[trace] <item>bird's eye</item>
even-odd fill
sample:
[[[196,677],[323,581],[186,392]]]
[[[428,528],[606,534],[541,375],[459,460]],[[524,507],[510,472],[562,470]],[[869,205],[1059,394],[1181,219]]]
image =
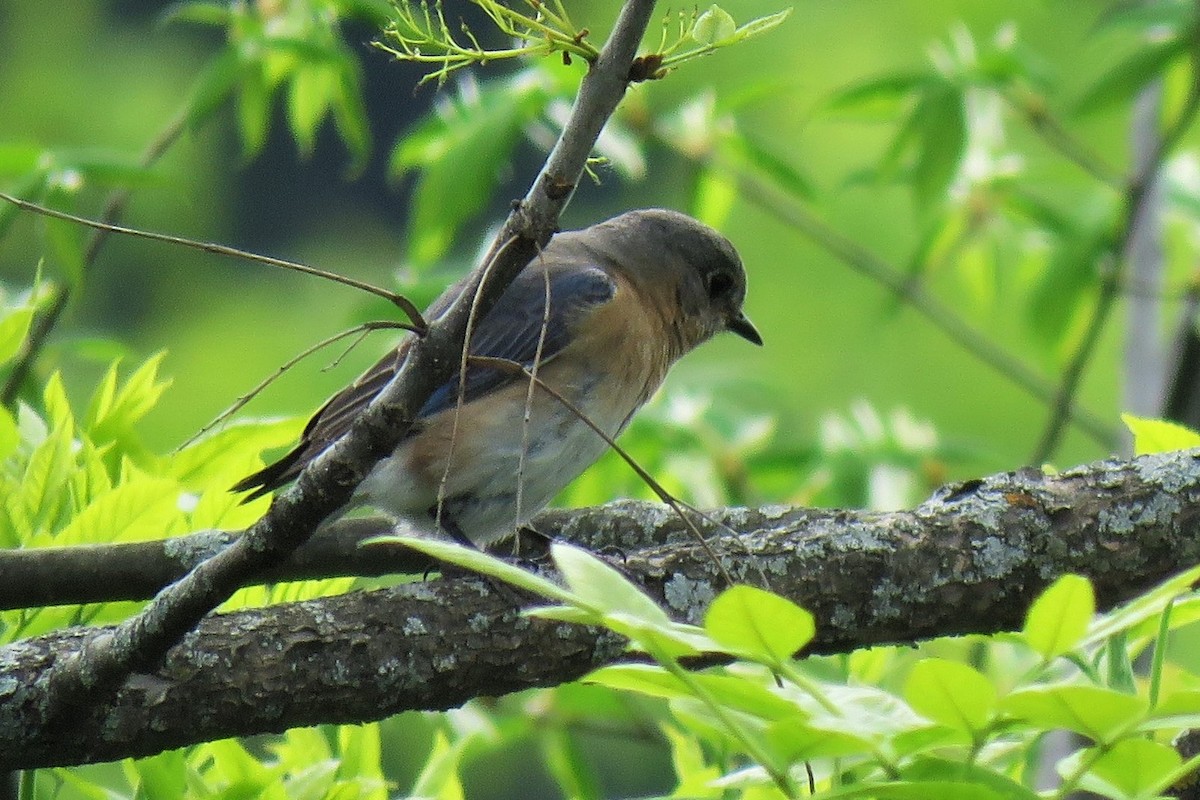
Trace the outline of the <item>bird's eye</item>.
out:
[[[710,300],[717,300],[729,294],[734,287],[734,280],[732,276],[727,273],[717,272],[708,276],[707,281],[707,292]]]

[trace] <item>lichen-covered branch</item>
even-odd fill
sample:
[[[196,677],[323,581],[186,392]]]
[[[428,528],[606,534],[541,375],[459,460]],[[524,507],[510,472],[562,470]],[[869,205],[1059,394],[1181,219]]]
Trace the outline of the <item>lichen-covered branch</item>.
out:
[[[0,549],[0,610],[149,599],[167,586],[183,577],[194,567],[231,545],[239,534],[233,531],[208,530],[166,539],[112,544],[20,549]],[[425,555],[400,548],[360,548],[360,544],[367,539],[392,532],[390,523],[384,518],[359,518],[336,521],[299,547],[278,565],[248,577],[245,585],[347,576],[366,577],[400,573],[421,574],[436,565]]]
[[[110,632],[106,630],[67,631],[30,639],[0,650],[0,769],[72,764],[140,755],[219,737],[277,731],[296,725],[373,720],[407,709],[443,709],[471,698],[572,681],[597,666],[625,657],[619,640],[602,631],[517,617],[513,596],[467,577],[212,616],[171,649],[162,665],[127,678],[109,705],[80,707],[56,735],[37,734],[53,701],[46,676],[56,662]],[[885,514],[781,507],[721,510],[714,516],[738,534],[714,532],[710,544],[736,579],[762,584],[807,606],[818,619],[813,652],[841,652],[865,645],[1018,628],[1031,599],[1057,575],[1073,571],[1092,577],[1102,606],[1107,608],[1200,561],[1200,450],[1092,464],[1052,476],[1030,469],[948,487],[912,511]],[[680,618],[696,620],[718,590],[720,572],[678,518],[662,506],[628,502],[540,517],[543,531],[622,554],[621,567]]]

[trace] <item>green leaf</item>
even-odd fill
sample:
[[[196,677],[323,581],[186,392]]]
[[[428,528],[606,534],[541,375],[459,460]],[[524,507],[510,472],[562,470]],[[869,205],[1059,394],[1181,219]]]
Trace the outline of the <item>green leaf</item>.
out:
[[[543,84],[535,74],[525,72],[510,80],[492,82],[484,86],[477,96],[442,106],[438,114],[427,119],[398,143],[389,161],[389,175],[396,180],[415,168],[420,171],[413,194],[413,208],[409,221],[409,242],[406,255],[415,265],[428,265],[445,256],[461,226],[486,207],[502,166],[509,163],[511,151],[523,126],[536,117],[549,98]]]
[[[51,431],[65,430],[68,436],[74,438],[75,422],[70,406],[61,373],[56,371],[51,376],[43,390],[42,395],[46,417]]]
[[[1060,775],[1076,770],[1083,759],[1095,757],[1090,768],[1080,781],[1080,788],[1119,800],[1143,800],[1156,797],[1170,780],[1174,771],[1183,763],[1177,751],[1167,745],[1141,738],[1131,738],[1119,742],[1097,756],[1094,747],[1073,754],[1058,764]]]
[[[289,88],[287,108],[289,122],[302,155],[310,157],[314,149],[317,130],[329,107],[338,82],[336,72],[327,64],[301,66],[294,72]]]
[[[738,28],[734,33],[733,38],[737,41],[743,41],[770,31],[782,24],[791,14],[793,8],[789,7],[778,12],[754,19]]]
[[[339,762],[335,759],[330,758],[310,762],[290,773],[286,781],[286,800],[329,800],[335,785]]]
[[[230,20],[231,12],[228,6],[224,4],[194,0],[190,2],[177,4],[170,7],[160,16],[160,21],[164,24],[175,22],[190,22],[208,25],[225,26]]]
[[[815,623],[810,613],[787,599],[752,586],[738,585],[725,590],[713,601],[705,615],[704,626],[710,637],[735,655],[773,665],[787,661],[814,637]]]
[[[470,740],[467,736],[452,744],[440,730],[435,737],[432,749],[422,769],[407,796],[443,800],[463,797],[463,790],[457,773],[464,746]]]
[[[201,70],[192,87],[186,104],[188,125],[195,129],[208,119],[217,109],[231,97],[243,75],[251,71],[249,66],[241,57],[236,47],[230,46],[215,57]]]
[[[76,170],[86,178],[87,183],[114,186],[122,188],[163,185],[165,181],[162,175],[153,168],[142,164],[138,158],[127,153],[93,148],[85,149],[65,149],[56,151],[55,158],[64,168]]]
[[[111,366],[94,393],[84,418],[83,428],[95,444],[102,444],[114,441],[129,434],[134,424],[152,410],[165,390],[170,386],[170,380],[158,380],[158,371],[166,352],[160,352],[148,358],[117,390],[117,363]]]
[[[182,514],[178,505],[180,487],[172,480],[143,476],[126,480],[97,498],[80,511],[55,537],[54,545],[65,546],[117,541],[145,541],[181,532]]]
[[[833,714],[815,700],[806,696],[799,700],[810,717],[812,727],[832,733],[841,733],[859,737],[881,744],[898,736],[926,731],[933,727],[930,721],[919,715],[902,699],[875,687],[823,684],[822,692],[838,711]]]
[[[655,602],[616,570],[597,557],[582,548],[561,542],[555,542],[551,547],[552,558],[568,587],[584,606],[599,610],[605,614],[620,613],[654,626],[667,626],[671,624],[670,618]]]
[[[716,5],[712,6],[697,18],[690,32],[692,39],[701,45],[710,46],[731,39],[737,31],[737,26],[731,15]]]
[[[672,797],[693,798],[697,800],[720,800],[724,795],[721,789],[711,784],[721,776],[721,770],[716,766],[709,763],[699,738],[690,732],[685,732],[672,725],[663,724],[661,728],[671,747],[672,765],[678,782]]]
[[[728,220],[738,193],[736,183],[728,178],[723,172],[704,165],[700,170],[693,188],[691,207],[692,215],[709,226],[718,229],[722,229]]]
[[[18,308],[6,309],[4,316],[0,318],[0,366],[12,360],[19,351],[28,331],[33,318],[33,308],[27,306]]]
[[[378,784],[379,800],[387,798],[386,783],[382,770],[382,744],[380,727],[376,722],[363,725],[342,725],[337,728],[337,741],[340,757],[339,778],[348,781],[353,780],[365,785]],[[369,795],[363,800],[371,800]]]
[[[1134,437],[1135,455],[1141,455],[1176,451],[1200,446],[1200,434],[1180,424],[1165,420],[1144,418],[1128,413],[1121,413],[1121,419]]]
[[[0,462],[2,462],[15,452],[20,442],[20,434],[16,423],[8,409],[0,407]]]
[[[269,124],[270,110],[270,92],[265,77],[259,67],[245,70],[239,83],[238,102],[237,106],[239,129],[244,157],[248,160],[257,155],[265,144]]]
[[[43,393],[51,421],[44,439],[34,448],[21,474],[20,495],[10,495],[7,499],[12,505],[9,513],[22,513],[33,527],[47,527],[53,524],[68,498],[64,496],[63,490],[76,468],[74,453],[74,423],[65,401],[60,377],[55,372]]]
[[[602,625],[630,640],[631,646],[646,651],[659,660],[717,650],[716,644],[699,629],[692,626],[673,622],[657,604],[620,573],[586,550],[566,543],[556,542],[551,547],[551,555],[571,593],[555,590],[576,608],[553,608],[533,611],[528,613],[546,618]]]
[[[742,676],[696,673],[692,678],[724,706],[766,720],[780,720],[794,717],[799,712],[796,704],[774,693],[761,684]],[[622,691],[632,691],[652,697],[671,699],[694,696],[691,688],[661,666],[645,664],[622,664],[602,667],[584,677],[582,681]]]
[[[89,780],[76,768],[55,768],[51,771],[57,780],[62,781],[63,785],[69,788],[72,794],[77,794],[86,800],[118,800],[119,796],[103,785]],[[61,795],[68,795],[65,791]]]
[[[122,765],[130,782],[141,796],[148,798],[180,798],[185,795],[186,781],[186,764],[183,750],[171,750],[151,757],[125,760]]]
[[[47,217],[42,220],[49,249],[70,285],[77,288],[81,285],[85,273],[84,254],[84,229],[75,223],[60,219]],[[73,190],[61,188],[51,188],[47,193],[45,204],[58,210],[74,212],[75,194]]]
[[[582,625],[602,626],[604,622],[603,615],[593,610],[575,606],[565,606],[559,605],[541,607],[524,610],[524,614],[542,619]]]
[[[582,747],[578,738],[568,726],[552,726],[544,729],[538,738],[544,763],[565,797],[581,800],[599,800],[604,796],[599,775]]]
[[[904,689],[904,697],[917,712],[947,726],[973,734],[985,728],[990,721],[996,703],[997,693],[991,682],[976,670],[964,664],[937,658],[928,658],[919,662],[913,667]]]
[[[934,797],[940,800],[1005,800],[1005,796],[990,788],[973,783],[944,780],[932,780],[928,781],[900,781],[881,783],[861,783],[821,793],[822,800],[849,800],[859,798],[876,798],[880,800],[929,800]]]
[[[815,195],[811,182],[796,168],[787,161],[738,130],[720,138],[719,146],[721,155],[735,164],[749,169],[766,177],[779,188],[795,199],[812,200]]]
[[[1096,618],[1092,624],[1082,646],[1089,647],[1099,644],[1117,632],[1149,624],[1149,620],[1156,620],[1153,627],[1157,630],[1157,619],[1169,603],[1173,603],[1180,596],[1189,594],[1193,585],[1200,580],[1200,566],[1196,566],[1170,578],[1112,611]],[[1173,623],[1179,618],[1180,604],[1176,604],[1172,616]]]
[[[856,84],[840,91],[825,102],[825,109],[840,114],[851,114],[889,121],[900,115],[915,93],[922,91],[937,79],[927,72],[888,74],[881,77]]]
[[[355,66],[352,62],[348,68],[344,67],[339,74],[339,84],[332,102],[333,118],[337,129],[351,157],[350,173],[359,174],[365,166],[370,154],[371,139],[367,112],[364,104],[360,82]]]
[[[988,788],[1006,800],[1039,800],[1039,795],[1030,789],[1005,776],[993,771],[984,765],[927,755],[919,755],[900,769],[900,777],[910,781],[921,781],[942,780],[957,781]]]
[[[832,731],[824,727],[814,727],[807,715],[794,715],[771,723],[764,731],[764,738],[778,758],[789,764],[817,758],[836,758],[868,753],[873,750],[870,738],[847,731]]]
[[[192,759],[203,763],[206,759],[209,764],[205,777],[207,781],[226,785],[237,789],[236,796],[250,797],[262,790],[274,781],[276,771],[257,760],[237,739],[225,739],[199,745],[192,752]]]
[[[1078,575],[1068,574],[1060,577],[1035,600],[1027,615],[1023,631],[1026,642],[1047,661],[1068,652],[1076,646],[1086,633],[1089,624],[1095,613],[1095,596],[1090,580]]]
[[[1109,687],[1131,695],[1137,693],[1137,684],[1130,653],[1127,631],[1121,631],[1109,638],[1105,646],[1105,656],[1107,664],[1107,678],[1106,682]]]
[[[514,565],[475,549],[446,541],[406,536],[381,536],[364,541],[364,546],[400,545],[426,554],[438,560],[466,568],[484,575],[490,575],[518,588],[561,602],[570,604],[576,602],[576,597],[552,582]]]
[[[1064,728],[1085,735],[1098,742],[1110,742],[1135,727],[1146,714],[1147,704],[1143,699],[1097,686],[1060,684],[1038,686],[1016,691],[1002,700],[1000,706],[1002,711],[1041,730]]]
[[[1139,730],[1182,729],[1200,728],[1200,690],[1177,690],[1165,696],[1152,711],[1151,716],[1139,726]]]
[[[1158,0],[1150,3],[1134,2],[1114,3],[1103,10],[1096,23],[1096,30],[1123,28],[1134,29],[1143,34],[1150,29],[1157,31],[1168,30],[1177,37],[1195,24],[1196,12],[1195,5],[1187,0]]]
[[[303,421],[299,419],[285,419],[271,422],[238,422],[202,438],[185,448],[167,457],[161,468],[164,475],[175,478],[183,485],[196,490],[219,482],[224,488],[262,465],[259,455],[265,450],[290,445],[300,433]]]
[[[1186,55],[1187,42],[1183,36],[1156,42],[1145,42],[1130,55],[1097,80],[1091,86],[1076,103],[1076,112],[1082,114],[1092,113],[1116,106],[1126,106],[1146,84],[1168,69],[1173,61]]]
[[[915,196],[920,206],[929,207],[944,199],[949,185],[957,173],[965,152],[967,136],[965,110],[965,98],[961,91],[947,84],[922,96],[915,110],[917,150],[911,178]]]

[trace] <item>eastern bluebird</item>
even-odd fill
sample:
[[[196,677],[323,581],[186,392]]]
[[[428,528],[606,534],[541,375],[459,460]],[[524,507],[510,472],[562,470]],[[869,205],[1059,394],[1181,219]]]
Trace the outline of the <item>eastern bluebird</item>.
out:
[[[661,383],[673,362],[720,331],[731,331],[759,346],[763,340],[742,311],[746,282],[740,258],[729,241],[707,226],[673,210],[634,210],[586,229],[559,233],[521,273],[473,329],[468,353],[520,363],[580,410],[598,427],[614,439]],[[417,421],[392,456],[382,459],[359,485],[347,508],[368,505],[420,530],[439,529],[460,542],[481,548],[517,530],[605,451],[607,443],[562,402],[516,371],[469,362],[461,394],[459,375],[440,387],[420,410]],[[235,485],[234,491],[254,490],[250,500],[295,479],[303,467],[339,438],[403,364],[408,344],[403,343],[350,386],[332,398],[310,420],[298,445],[281,459]],[[458,290],[454,286],[430,306],[431,318],[443,313]]]

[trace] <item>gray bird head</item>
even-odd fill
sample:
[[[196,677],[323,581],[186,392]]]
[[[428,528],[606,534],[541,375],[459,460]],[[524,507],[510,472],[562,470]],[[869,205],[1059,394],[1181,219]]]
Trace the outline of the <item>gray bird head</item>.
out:
[[[589,248],[601,253],[631,279],[638,289],[653,300],[675,332],[684,351],[693,348],[719,332],[730,331],[757,345],[762,345],[761,336],[742,311],[746,290],[746,275],[739,256],[731,243],[713,229],[682,213],[663,209],[643,209],[627,212],[583,231]]]

